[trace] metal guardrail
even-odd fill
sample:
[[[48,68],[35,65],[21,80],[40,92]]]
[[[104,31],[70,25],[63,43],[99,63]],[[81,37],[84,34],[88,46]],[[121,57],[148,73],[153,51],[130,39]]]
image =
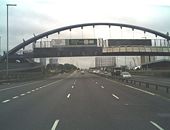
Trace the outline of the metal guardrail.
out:
[[[99,74],[96,74],[110,79],[115,79],[123,82],[130,83],[130,84],[142,86],[143,85],[147,88],[148,88],[152,85],[153,86],[155,86],[155,90],[157,90],[158,92],[159,88],[159,87],[164,88],[166,89],[166,93],[169,93],[170,86],[166,85],[165,85],[154,83],[143,81],[136,80],[131,78],[127,79],[121,78],[123,77],[115,76],[111,76],[97,73]]]
[[[142,86],[142,84],[146,86],[146,88],[148,88],[152,85],[153,86],[155,86],[155,90],[158,90],[159,87],[165,88],[167,93],[169,93],[170,86],[163,85],[155,83],[148,82],[144,81],[141,81],[133,79],[124,79],[120,77],[117,77],[115,78],[123,82],[129,83],[134,85],[139,84],[137,85]]]
[[[13,73],[15,74],[11,74],[7,77],[8,76],[0,76],[0,85],[1,83],[14,82],[23,81],[30,80],[34,80],[43,78],[45,76],[41,73],[31,73],[27,74],[17,73],[18,74]]]

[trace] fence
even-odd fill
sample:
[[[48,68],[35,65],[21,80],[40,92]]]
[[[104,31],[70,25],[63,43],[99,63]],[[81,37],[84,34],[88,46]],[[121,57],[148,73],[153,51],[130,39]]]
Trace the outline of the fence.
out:
[[[17,82],[18,81],[33,80],[40,79],[44,78],[44,77],[43,73],[39,72],[29,72],[25,73],[21,72],[23,73],[12,73],[8,75],[8,78],[6,75],[2,75],[1,73],[0,78],[0,83],[10,82],[15,81]]]
[[[159,86],[161,88],[165,88],[167,94],[168,93],[169,93],[170,86],[166,85],[158,84],[159,83],[154,83],[143,81],[136,80],[131,78],[127,79],[123,78],[119,76],[112,76],[101,74],[98,73],[98,75],[111,79],[116,79],[116,80],[130,84],[142,86],[143,85],[147,88],[151,87],[149,86],[154,86],[155,88],[155,90],[159,90]]]

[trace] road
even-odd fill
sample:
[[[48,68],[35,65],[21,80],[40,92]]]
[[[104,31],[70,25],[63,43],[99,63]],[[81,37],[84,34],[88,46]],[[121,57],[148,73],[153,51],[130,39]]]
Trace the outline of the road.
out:
[[[142,90],[136,89],[131,86],[113,81],[90,73],[80,74],[79,72],[75,72],[69,75],[61,75],[49,79],[23,83],[17,83],[0,85],[0,130],[170,130],[170,100]]]

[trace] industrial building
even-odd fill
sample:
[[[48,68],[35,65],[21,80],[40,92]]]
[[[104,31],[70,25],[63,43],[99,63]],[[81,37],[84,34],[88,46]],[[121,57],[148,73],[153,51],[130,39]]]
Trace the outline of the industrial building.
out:
[[[162,59],[164,60],[160,60],[156,61],[143,64],[141,66],[142,69],[145,70],[149,69],[154,70],[170,70],[170,60]]]
[[[58,58],[50,58],[49,60],[49,64],[60,64],[58,62]]]
[[[107,44],[110,48],[110,46],[114,47],[115,46],[152,46],[152,42],[154,42],[150,39],[107,39],[106,41],[105,39],[105,44]],[[150,62],[154,62],[155,60],[155,56],[140,56],[141,64],[149,63]]]
[[[141,65],[142,64],[153,62],[157,59],[156,58],[155,56],[140,56],[141,61]]]
[[[107,56],[98,56],[100,57],[95,57],[95,67],[106,67],[110,66],[115,67],[116,65],[116,57],[110,56],[105,57]]]

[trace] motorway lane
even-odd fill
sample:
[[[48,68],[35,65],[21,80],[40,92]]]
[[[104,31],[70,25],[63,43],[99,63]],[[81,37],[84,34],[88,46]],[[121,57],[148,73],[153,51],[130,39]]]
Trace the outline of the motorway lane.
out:
[[[10,99],[16,96],[20,96],[20,95],[28,93],[26,92],[31,92],[29,93],[33,92],[32,90],[36,91],[37,88],[39,88],[39,86],[44,86],[44,84],[48,84],[49,81],[36,81],[38,82],[34,82],[30,84],[31,83],[26,84],[28,83],[21,85],[16,85],[13,87],[9,87],[4,89],[0,89],[4,91],[0,91],[0,102],[4,102],[2,101],[7,100],[10,98]]]
[[[69,75],[70,74],[64,73],[66,74],[60,74],[56,76],[50,77],[44,80],[33,81],[31,82],[32,81],[22,83],[20,82],[16,83],[4,84],[5,85],[1,84],[0,87],[0,102],[2,102],[6,100],[8,100],[8,98],[15,98],[17,96],[21,96],[25,94],[28,94],[32,92],[36,91],[47,84],[48,84],[57,80],[60,80]]]
[[[24,96],[3,104],[0,104],[0,129],[7,130],[46,130],[51,129],[52,123],[53,125],[53,120],[55,120],[57,116],[54,114],[57,113],[57,108],[64,103],[64,102],[66,98],[66,92],[67,90],[73,82],[73,78],[67,79],[69,77],[65,77],[67,82],[61,80],[59,81],[54,81],[57,83],[48,86],[30,94],[28,94]]]
[[[84,76],[79,73],[75,73],[69,77],[48,86],[30,94],[25,95],[21,98],[16,99],[6,103],[0,104],[0,129],[7,130],[51,130],[53,126],[57,127],[52,129],[61,130],[109,130],[113,129],[128,130],[137,130],[154,130],[159,129],[153,124],[155,123],[166,130],[170,129],[170,124],[167,122],[170,122],[170,102],[159,97],[141,92],[127,87],[119,83],[108,80],[102,77],[86,73]],[[58,123],[53,123],[56,121]]]
[[[0,92],[3,91],[14,88],[20,86],[22,86],[20,87],[27,85],[25,84],[30,84],[30,85],[35,83],[38,82],[38,81],[28,81],[24,82],[20,82],[6,83],[1,83],[0,86]],[[43,81],[44,80],[39,80],[39,81]]]
[[[86,78],[78,80],[77,85],[74,92],[72,92],[73,97],[70,100],[70,104],[66,107],[70,109],[66,109],[61,117],[65,118],[61,121],[65,124],[58,126],[58,129],[81,129],[85,130],[88,129],[92,130],[115,129],[130,129],[128,130],[136,129],[140,130],[146,129],[150,130],[155,129],[149,122],[151,120],[158,120],[159,118],[156,113],[169,113],[170,111],[167,110],[170,104],[163,100],[157,101],[157,97],[153,97],[149,95],[149,96],[140,92],[139,93],[133,90],[129,89],[127,94],[127,91],[122,87],[120,92],[120,85],[114,84],[110,82],[108,84],[105,80],[102,85],[103,78],[96,78],[92,79],[93,84],[91,86],[89,79]],[[121,98],[118,100],[114,97],[112,97],[112,93],[113,93]],[[170,128],[166,123],[164,127]],[[112,88],[104,90],[111,86]],[[153,105],[151,104],[154,100],[155,102]],[[125,95],[127,98],[122,99]],[[163,104],[157,105],[162,102]],[[104,86],[104,89],[100,86]],[[136,98],[137,95],[140,98]],[[72,112],[69,112],[71,108]],[[122,94],[123,89],[125,90]],[[131,91],[130,93],[129,95],[129,91]]]

